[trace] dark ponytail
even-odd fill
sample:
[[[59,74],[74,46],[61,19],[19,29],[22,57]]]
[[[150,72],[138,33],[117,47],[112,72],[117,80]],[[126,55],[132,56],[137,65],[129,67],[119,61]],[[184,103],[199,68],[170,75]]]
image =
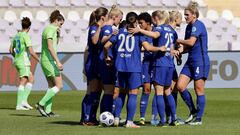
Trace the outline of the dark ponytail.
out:
[[[101,18],[102,16],[106,16],[108,14],[108,10],[107,9],[103,7],[100,7],[98,8],[94,11],[91,13],[89,21],[89,26],[96,25],[97,25],[97,23]]]

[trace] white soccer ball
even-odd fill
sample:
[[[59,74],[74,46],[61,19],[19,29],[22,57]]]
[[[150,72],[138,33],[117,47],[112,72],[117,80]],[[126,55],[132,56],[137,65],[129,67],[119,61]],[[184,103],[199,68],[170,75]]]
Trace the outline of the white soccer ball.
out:
[[[100,119],[99,117],[101,125],[105,126],[109,126],[113,125],[114,122],[114,118],[113,114],[107,111],[104,112],[100,114]]]

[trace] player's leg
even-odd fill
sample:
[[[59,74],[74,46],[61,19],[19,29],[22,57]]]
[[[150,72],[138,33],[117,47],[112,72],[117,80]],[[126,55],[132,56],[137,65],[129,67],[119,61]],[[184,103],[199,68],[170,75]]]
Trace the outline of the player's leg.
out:
[[[102,85],[100,80],[96,78],[95,78],[91,80],[90,79],[89,84],[90,94],[88,99],[86,103],[86,108],[84,123],[85,121],[84,125],[94,125],[98,123],[93,123],[97,121],[96,119],[96,115],[99,104],[99,102],[101,94],[102,89]]]
[[[88,85],[87,83],[87,90],[85,95],[82,101],[81,106],[81,112],[80,125],[84,124],[83,123],[85,118],[84,118],[86,114],[86,109],[87,103],[90,93],[89,83]]]
[[[195,80],[194,82],[194,86],[195,92],[197,95],[197,112],[196,117],[193,121],[188,124],[192,125],[201,125],[202,123],[202,117],[204,112],[206,101],[205,97],[205,93],[204,89],[205,81],[204,79],[198,79],[200,80]]]
[[[155,90],[156,100],[158,113],[160,117],[160,126],[164,126],[166,121],[165,116],[165,104],[163,95],[164,93],[164,86],[166,79],[166,73],[167,75],[166,67],[162,67],[156,66],[158,67],[154,67],[153,72],[153,83]]]
[[[34,81],[34,77],[32,73],[30,72],[28,79],[28,80],[25,86],[23,100],[22,104],[28,108],[31,109],[33,109],[33,107],[28,104],[28,98],[32,89],[32,88]]]
[[[106,84],[104,86],[103,84],[104,93],[101,101],[100,112],[101,113],[106,111],[111,112],[112,112],[113,100],[113,94],[115,86],[114,85]]]
[[[132,72],[134,73],[126,73],[127,75],[128,76],[124,79],[127,79],[127,87],[129,90],[128,100],[127,105],[127,118],[126,127],[131,128],[138,128],[141,126],[137,126],[137,125],[133,123],[134,116],[136,111],[137,105],[137,99],[138,89],[142,84],[142,77],[141,73],[136,73]]]
[[[149,83],[144,83],[143,85],[143,89],[140,101],[140,121],[139,123],[143,125],[145,125],[145,115],[148,104],[149,96],[151,92],[151,84]]]
[[[194,80],[194,86],[195,92],[197,96],[197,112],[195,120],[192,120],[194,121],[188,124],[195,125],[201,125],[202,123],[202,118],[205,108],[206,101],[205,94],[205,82],[208,76],[209,71],[210,67],[210,66],[203,65],[205,66],[194,67],[194,70],[192,71],[196,71],[194,73],[195,78],[193,78]]]
[[[52,99],[60,90],[63,86],[62,81],[62,77],[58,68],[54,62],[52,61],[50,62],[42,62],[41,65],[44,73],[47,79],[53,81],[55,85],[51,88],[47,90],[46,94],[44,96],[39,102],[36,106],[37,110],[39,111],[42,116],[49,117],[49,116],[45,111],[44,107],[48,101]]]
[[[53,98],[52,98],[48,100],[45,105],[45,110],[48,115],[51,111],[52,113],[52,104]],[[48,87],[47,91],[56,85],[53,79],[48,77],[46,77],[48,83]]]
[[[30,74],[30,67],[26,66],[28,67],[24,66],[18,66],[17,64],[16,68],[19,73],[20,81],[19,87],[18,88],[17,97],[17,101],[16,110],[28,110],[30,109],[26,107],[22,104],[24,100],[25,90],[25,86],[28,80],[28,78]]]
[[[191,77],[191,73],[189,68],[188,67],[184,67],[178,79],[177,86],[178,91],[179,91],[181,96],[183,100],[186,104],[188,107],[190,112],[189,117],[184,121],[187,123],[189,122],[195,117],[196,113],[195,105],[194,105],[192,97],[190,93],[187,89],[187,86],[191,80],[190,75]]]

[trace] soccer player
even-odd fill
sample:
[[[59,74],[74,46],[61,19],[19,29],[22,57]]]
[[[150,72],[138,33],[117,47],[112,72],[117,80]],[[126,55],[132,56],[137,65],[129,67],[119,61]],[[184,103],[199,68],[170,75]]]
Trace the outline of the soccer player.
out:
[[[108,65],[110,63],[106,63],[104,57],[104,50],[103,52],[104,45],[110,38],[110,37],[118,31],[117,27],[120,23],[122,19],[123,15],[123,13],[120,9],[115,6],[117,5],[113,5],[108,15],[108,20],[104,26],[102,28],[100,35],[100,47],[99,45],[100,53],[100,69],[101,81],[102,79],[104,93],[101,102],[100,107],[100,111],[101,113],[105,111],[112,112],[113,100],[113,94],[115,86],[116,74],[116,70],[114,66]]]
[[[36,108],[42,116],[47,117],[54,117],[59,116],[52,112],[52,107],[53,97],[63,88],[61,72],[63,70],[63,66],[59,59],[57,55],[57,47],[60,35],[60,29],[64,22],[64,17],[61,15],[59,10],[56,10],[51,13],[50,18],[50,23],[44,30],[42,34],[42,41],[41,66],[44,74],[48,83],[48,89],[46,93],[42,99],[36,104]]]
[[[141,29],[137,30],[144,34],[155,38],[159,38],[157,46],[161,47],[164,46],[168,49],[166,53],[154,53],[153,66],[152,80],[155,90],[156,100],[158,112],[161,120],[159,126],[164,126],[166,121],[165,118],[165,104],[164,100],[163,95],[165,95],[167,99],[167,104],[169,105],[172,119],[172,123],[169,125],[177,125],[176,116],[176,111],[175,102],[173,97],[171,94],[171,85],[174,68],[173,56],[172,53],[174,50],[174,43],[177,38],[177,34],[168,24],[169,20],[169,16],[168,12],[164,11],[157,11],[153,12],[153,17],[157,17],[162,22],[161,25],[160,25],[156,27],[157,31],[155,32],[148,31]]]
[[[142,69],[143,85],[143,89],[141,98],[140,103],[140,119],[139,123],[142,125],[145,125],[145,115],[148,104],[149,94],[150,96],[151,90],[151,71],[153,59],[152,52],[146,51],[145,49],[144,54],[144,55],[142,63]],[[154,29],[155,28],[151,26],[152,24],[152,19],[151,15],[146,12],[142,12],[138,17],[138,23],[141,29],[147,30],[149,31],[153,31]],[[144,36],[142,37],[144,41],[144,42],[148,42],[149,44],[153,45],[153,38],[148,36]]]
[[[84,66],[85,66],[85,70],[87,78],[88,88],[85,96],[82,102],[82,114],[81,123],[82,121],[84,125],[94,125],[98,124],[96,117],[96,115],[99,103],[99,99],[101,95],[102,85],[100,77],[99,66],[99,42],[100,32],[102,27],[107,19],[108,10],[107,9],[103,7],[99,7],[91,13],[90,19],[89,22],[88,41],[87,45],[88,49],[87,48],[88,54],[87,59]]]
[[[185,36],[185,40],[178,39],[177,42],[182,45],[183,45],[183,50],[187,50],[188,54],[188,58],[182,70],[177,83],[177,87],[180,92],[182,97],[189,108],[190,112],[190,114],[188,118],[185,122],[189,123],[191,125],[201,125],[202,123],[202,116],[204,112],[206,101],[205,97],[204,88],[205,82],[208,76],[210,66],[210,62],[208,54],[208,40],[207,31],[205,26],[202,22],[197,19],[199,16],[199,12],[197,7],[197,3],[193,2],[190,2],[190,3],[185,9],[184,13],[186,21],[188,24],[186,28]],[[190,94],[186,89],[187,85],[189,84],[192,79],[194,82],[194,89],[197,96],[197,110],[196,110],[194,105]]]
[[[15,35],[10,46],[9,52],[13,55],[14,59],[14,63],[16,68],[19,73],[20,80],[20,84],[18,88],[17,97],[17,101],[16,110],[26,110],[33,109],[28,103],[28,97],[31,91],[34,80],[34,77],[30,70],[31,62],[30,64],[29,54],[36,60],[39,62],[39,58],[33,50],[31,41],[30,37],[28,33],[30,29],[31,23],[30,19],[27,17],[23,17],[22,21],[21,19],[22,30]]]
[[[135,114],[137,102],[137,96],[138,88],[142,85],[141,64],[141,46],[142,44],[144,48],[149,51],[165,51],[165,47],[154,47],[150,45],[146,42],[142,42],[140,38],[142,36],[139,34],[128,33],[129,28],[135,28],[137,25],[137,19],[138,15],[133,12],[129,12],[126,17],[127,27],[125,28],[120,29],[117,35],[113,35],[110,39],[105,45],[105,57],[106,59],[110,59],[108,55],[108,49],[113,45],[117,46],[117,52],[115,64],[118,73],[117,76],[117,84],[118,82],[120,88],[128,89],[129,90],[128,94],[127,113],[127,118],[126,127],[129,128],[138,128],[140,127],[133,123],[133,119]]]

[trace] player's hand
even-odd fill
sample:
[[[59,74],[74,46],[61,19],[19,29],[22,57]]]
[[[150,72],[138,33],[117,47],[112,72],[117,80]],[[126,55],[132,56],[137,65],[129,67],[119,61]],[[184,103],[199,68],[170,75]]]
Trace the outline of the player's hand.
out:
[[[136,27],[134,28],[130,28],[129,27],[128,32],[132,34],[137,33],[139,33],[141,28],[140,27]]]
[[[57,62],[57,66],[60,71],[63,71],[63,65],[59,62]]]
[[[111,34],[116,35],[118,34],[118,30],[116,29],[112,31],[114,32]]]
[[[113,61],[112,60],[108,55],[105,59],[105,62],[107,66],[112,66],[113,65]]]
[[[158,49],[162,52],[166,52],[167,48],[164,46],[162,46]]]

